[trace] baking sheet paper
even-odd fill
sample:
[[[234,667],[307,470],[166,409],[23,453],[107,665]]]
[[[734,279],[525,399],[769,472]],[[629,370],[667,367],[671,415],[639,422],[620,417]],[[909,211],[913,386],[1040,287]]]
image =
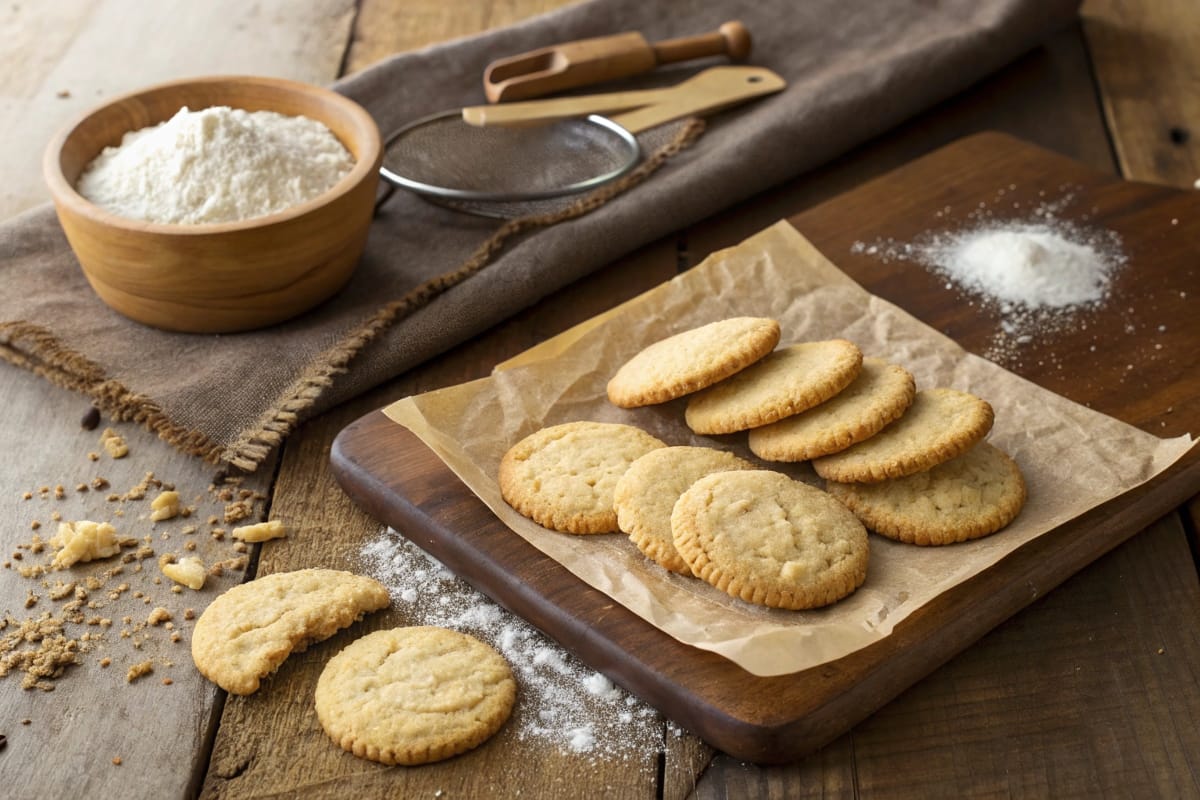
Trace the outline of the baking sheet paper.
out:
[[[509,528],[589,584],[681,642],[721,654],[757,676],[793,673],[836,659],[886,637],[898,622],[944,591],[991,566],[1019,546],[1162,472],[1192,447],[1189,435],[1164,440],[1063,398],[970,353],[899,308],[865,291],[824,257],[788,223],[782,221],[734,247],[714,254],[698,267],[497,367],[491,377],[397,401],[383,411],[422,439]],[[607,403],[605,384],[618,367],[648,344],[684,330],[730,316],[774,316],[784,330],[780,344],[840,337],[856,342],[866,355],[889,359],[914,373],[918,389],[945,386],[972,392],[993,404],[997,419],[988,440],[1013,456],[1025,475],[1030,497],[1018,518],[1003,531],[976,541],[945,547],[918,548],[873,535],[867,581],[854,594],[828,608],[802,612],[765,609],[730,597],[699,580],[670,573],[645,558],[624,535],[574,536],[546,530],[513,511],[501,498],[496,479],[499,462],[510,445],[539,428],[572,420],[620,422],[639,426],[669,444],[720,447],[752,460],[744,433],[717,437],[694,436],[682,421],[685,400],[629,411]],[[808,464],[791,465],[763,462],[763,466],[821,486]]]

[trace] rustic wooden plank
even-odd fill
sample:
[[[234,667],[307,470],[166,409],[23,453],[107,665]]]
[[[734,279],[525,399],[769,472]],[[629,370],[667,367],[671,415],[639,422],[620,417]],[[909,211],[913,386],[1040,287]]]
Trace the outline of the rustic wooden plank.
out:
[[[394,54],[512,24],[527,18],[568,4],[572,0],[491,0],[468,3],[447,3],[440,0],[408,0],[398,3],[387,0],[362,0],[346,62],[345,74],[351,74]]]
[[[88,591],[83,624],[67,624],[68,637],[99,636],[55,682],[53,692],[22,688],[22,672],[14,671],[0,681],[0,733],[8,737],[0,759],[0,773],[6,798],[37,798],[81,795],[182,797],[194,792],[204,767],[219,699],[218,690],[195,671],[190,656],[190,632],[194,622],[185,618],[186,608],[198,615],[218,593],[242,580],[243,571],[231,568],[196,592],[186,589],[176,595],[158,569],[157,558],[160,554],[197,555],[206,564],[246,556],[236,551],[231,538],[213,539],[211,517],[223,518],[225,503],[208,490],[217,469],[180,453],[134,424],[105,421],[97,431],[80,429],[88,401],[10,365],[0,365],[0,442],[7,457],[0,464],[0,607],[16,623],[46,613],[61,617],[73,594],[57,601],[50,596],[59,582],[85,587],[88,576],[102,584]],[[54,513],[66,521],[87,520],[106,522],[155,552],[125,565],[116,557],[38,576],[24,577],[19,572],[49,561],[49,548],[38,553],[26,548],[35,533],[48,540],[57,530]],[[191,516],[154,524],[147,519],[150,503],[159,491],[152,487],[143,500],[108,501],[109,494],[125,495],[151,471],[161,480],[173,483],[186,504],[197,507]],[[98,442],[100,432],[109,424],[127,439],[130,454],[118,461],[109,457]],[[172,642],[170,629],[145,624],[152,609],[167,608],[180,641]],[[151,661],[154,672],[130,685],[125,676],[131,665]],[[242,487],[262,493],[272,472],[271,464]],[[89,619],[111,619],[111,625],[87,625]],[[89,484],[100,476],[110,485],[99,489]],[[63,486],[63,499],[57,499],[53,488]],[[115,600],[109,594],[128,584]],[[39,599],[27,608],[29,592]],[[106,574],[119,565],[121,574]]]
[[[788,760],[820,745],[987,632],[1033,599],[1026,587],[1051,588],[1195,491],[1197,458],[1190,460],[1168,480],[1155,482],[1034,541],[991,570],[958,587],[904,621],[888,639],[833,664],[780,679],[754,679],[724,661],[674,642],[591,590],[516,537],[503,537],[503,526],[410,435],[377,413],[356,422],[341,438],[333,456],[340,480],[364,507],[389,523],[416,531],[448,566],[470,576],[492,594],[573,646],[579,655],[653,701],[658,708],[732,753],[755,760]],[[792,219],[827,252],[849,252],[856,237],[907,241],[949,203],[969,210],[995,195],[996,183],[1014,181],[1020,189],[1006,189],[1006,205],[1017,199],[1024,204],[1069,183],[1097,223],[1120,230],[1133,254],[1154,241],[1158,257],[1135,261],[1144,280],[1175,276],[1190,265],[1189,227],[1168,238],[1162,207],[1180,203],[1179,217],[1191,218],[1196,196],[1165,188],[1125,183],[1010,138],[993,134],[970,138]],[[1055,343],[1062,367],[1030,365],[1024,374],[1135,424],[1157,423],[1167,402],[1143,403],[1165,385],[1181,390],[1167,434],[1178,434],[1200,420],[1200,383],[1188,359],[1200,334],[1184,306],[1163,304],[1157,310],[1181,337],[1179,366],[1145,367],[1147,383],[1110,396],[1108,374],[1088,356],[1088,340],[1062,334]],[[988,314],[965,307],[935,278],[923,277],[901,262],[883,262],[860,256],[845,263],[851,276],[974,349],[989,339],[994,321]],[[1122,284],[1112,303],[1098,311],[1092,325],[1107,330],[1126,309],[1154,300]],[[1159,229],[1139,223],[1142,214],[1159,219]],[[861,221],[862,208],[873,209],[870,224]],[[1110,348],[1118,354],[1129,342],[1116,342]],[[727,724],[730,718],[744,721],[743,728]],[[1176,369],[1192,377],[1176,382]]]
[[[248,698],[230,697],[225,705],[202,795],[221,798],[300,793],[307,797],[343,797],[348,792],[369,796],[435,796],[438,791],[466,796],[562,797],[575,795],[578,785],[593,787],[612,797],[686,797],[711,755],[709,747],[657,718],[657,745],[640,752],[574,753],[546,741],[521,738],[520,702],[513,722],[480,749],[445,762],[416,769],[385,768],[342,752],[327,740],[310,706],[318,674],[330,656],[368,630],[420,621],[411,610],[397,605],[303,653],[292,657],[260,692]],[[333,437],[354,418],[397,397],[487,375],[495,363],[676,274],[677,247],[668,240],[645,249],[593,277],[564,290],[451,353],[309,423],[286,443],[271,514],[301,528],[295,537],[265,544],[259,562],[259,574],[317,565],[363,571],[360,548],[379,532],[379,523],[360,511],[336,485],[329,472],[328,450]]]
[[[1200,177],[1200,97],[1196,90],[1200,66],[1200,6],[1192,0],[1085,0],[1081,13],[1096,80],[1121,170],[1126,177],[1190,189]]]
[[[799,797],[851,796],[844,763],[852,757],[854,798],[1000,797],[1185,797],[1200,793],[1200,736],[1193,722],[1200,709],[1200,692],[1179,690],[1199,683],[1200,636],[1194,626],[1200,595],[1177,517],[1169,515],[1012,619],[877,712],[832,746],[852,752],[833,755],[824,750],[796,765],[757,770],[725,757],[716,758],[698,786],[697,798],[760,796]],[[1169,595],[1156,590],[1161,582],[1175,588]]]
[[[57,129],[104,99],[162,81],[195,75],[240,73],[284,77],[325,85],[336,77],[349,34],[355,0],[269,0],[250,4],[234,0],[194,3],[181,0],[145,4],[123,0],[72,0],[52,3],[8,3],[0,14],[0,32],[6,44],[0,51],[0,129],[5,130],[7,144],[0,156],[0,173],[6,177],[0,188],[0,220],[49,200],[40,172],[42,150]]]

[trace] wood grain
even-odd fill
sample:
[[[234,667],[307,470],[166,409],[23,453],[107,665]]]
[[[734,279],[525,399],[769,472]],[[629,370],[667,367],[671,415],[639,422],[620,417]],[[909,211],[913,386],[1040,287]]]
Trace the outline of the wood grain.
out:
[[[1028,587],[1043,593],[1193,493],[1200,484],[1200,458],[1192,457],[1163,477],[1032,542],[994,568],[950,592],[903,622],[887,640],[831,664],[780,679],[755,679],[720,658],[680,645],[581,583],[516,537],[499,535],[506,529],[409,433],[376,413],[360,419],[338,438],[332,455],[337,475],[350,494],[373,515],[390,523],[493,597],[571,646],[579,655],[721,749],[751,761],[789,761],[820,746],[1032,600]],[[997,180],[1017,180],[1035,197],[1070,184],[1098,223],[1127,233],[1133,248],[1142,236],[1158,243],[1158,258],[1137,260],[1134,267],[1144,279],[1188,268],[1188,229],[1168,238],[1139,219],[1126,219],[1127,208],[1143,212],[1198,198],[1165,189],[1118,182],[1041,150],[995,134],[968,138],[793,219],[826,252],[849,251],[848,231],[907,241],[933,210],[945,207],[949,191],[957,203],[974,210],[981,198],[993,198]],[[1200,413],[1200,371],[1183,367],[1186,378],[1176,383],[1174,366],[1144,377],[1144,391],[1109,392],[1109,386],[1084,380],[1099,366],[1076,353],[1082,346],[1069,332],[1054,343],[1063,352],[1061,367],[1026,371],[1038,383],[1072,385],[1079,400],[1132,423],[1150,426],[1165,417],[1153,390],[1166,384],[1182,405],[1197,409],[1172,418],[1171,426],[1192,426]],[[845,262],[852,278],[970,345],[988,338],[996,321],[977,309],[966,310],[932,277],[920,278],[908,264],[860,259]],[[1190,322],[1186,308],[1163,309],[1171,326],[1180,328],[1182,359],[1200,342],[1200,325]],[[1124,313],[1124,303],[1138,304],[1139,298],[1120,296],[1107,310],[1110,315]],[[873,208],[874,221],[865,229],[856,211]],[[1102,387],[1098,395],[1086,395],[1086,388]],[[1149,293],[1141,302],[1162,303]]]
[[[1188,189],[1200,178],[1200,94],[1195,90],[1200,69],[1200,25],[1196,24],[1197,7],[1193,0],[1085,0],[1081,14],[1097,82],[1122,174],[1131,179],[1145,180]]]
[[[219,542],[211,536],[210,516],[223,517],[225,504],[208,491],[215,469],[175,450],[138,426],[104,420],[96,431],[83,430],[79,422],[89,406],[85,398],[50,387],[39,377],[5,365],[0,383],[0,439],[8,456],[0,464],[0,560],[11,565],[0,570],[0,606],[17,621],[49,612],[58,615],[66,601],[52,601],[49,591],[58,581],[82,584],[87,575],[103,579],[104,587],[88,594],[97,607],[83,609],[85,616],[112,620],[112,626],[67,625],[71,638],[94,633],[103,637],[56,681],[54,691],[23,690],[19,671],[0,679],[0,733],[8,737],[0,765],[6,798],[39,798],[82,794],[178,797],[194,792],[206,760],[221,693],[193,669],[189,647],[192,622],[183,617],[189,607],[198,615],[217,594],[243,579],[244,571],[232,569],[208,581],[201,591],[170,592],[171,582],[160,575],[156,557],[165,553],[197,555],[205,565],[241,556],[228,537]],[[120,559],[93,562],[39,577],[22,578],[17,569],[47,561],[49,553],[17,549],[37,534],[47,540],[56,532],[55,512],[68,521],[86,519],[113,523],[119,532],[153,548],[154,554],[145,560],[124,565],[121,575],[103,577]],[[192,516],[152,525],[147,518],[154,489],[143,500],[109,501],[109,494],[124,494],[149,472],[176,486],[186,504],[197,506]],[[113,426],[129,443],[128,457],[111,459],[97,441],[105,426]],[[170,630],[144,624],[151,610],[161,605],[173,615],[172,626],[183,635],[179,642],[169,641]],[[125,673],[135,662],[152,661],[154,673],[129,685]],[[242,487],[265,493],[273,469],[269,465]],[[79,492],[77,485],[103,476],[111,486]],[[114,599],[108,595],[124,582],[129,588]],[[64,486],[64,499],[54,499],[54,486]],[[39,598],[33,607],[25,607],[30,591]],[[198,527],[196,534],[183,533],[190,524]],[[99,665],[102,658],[112,659],[109,668]]]

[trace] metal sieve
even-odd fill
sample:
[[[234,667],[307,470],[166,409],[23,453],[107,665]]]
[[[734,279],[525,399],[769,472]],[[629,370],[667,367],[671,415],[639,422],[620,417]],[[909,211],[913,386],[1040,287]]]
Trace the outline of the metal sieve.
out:
[[[434,202],[483,216],[510,217],[526,214],[531,205],[558,198],[568,198],[599,187],[626,174],[638,164],[642,153],[635,134],[682,117],[716,110],[785,88],[782,78],[760,67],[724,66],[707,69],[673,87],[472,107],[425,116],[395,131],[386,140],[381,175],[391,186],[404,188]],[[591,112],[624,111],[612,119]]]

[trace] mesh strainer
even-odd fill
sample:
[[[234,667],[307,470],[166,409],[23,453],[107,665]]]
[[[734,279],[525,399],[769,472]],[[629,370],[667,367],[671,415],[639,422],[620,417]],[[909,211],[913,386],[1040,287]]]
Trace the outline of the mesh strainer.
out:
[[[405,126],[388,136],[381,174],[389,184],[410,190],[426,198],[470,213],[506,217],[523,214],[529,203],[574,196],[617,179],[635,167],[642,155],[635,134],[675,119],[725,108],[785,88],[784,80],[767,69],[743,66],[713,67],[669,88],[472,107],[430,115]],[[589,112],[625,111],[612,119]]]

